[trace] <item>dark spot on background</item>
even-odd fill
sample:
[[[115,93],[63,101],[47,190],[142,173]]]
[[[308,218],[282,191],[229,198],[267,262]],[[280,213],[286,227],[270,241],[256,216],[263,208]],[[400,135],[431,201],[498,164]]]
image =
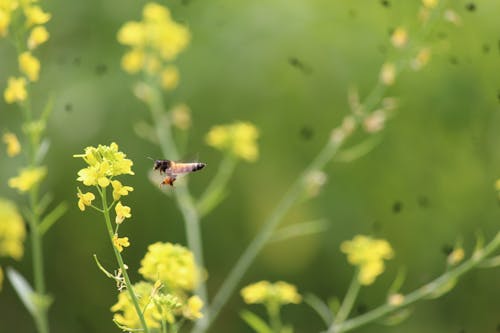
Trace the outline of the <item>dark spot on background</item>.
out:
[[[425,195],[421,195],[417,198],[417,202],[419,206],[419,207],[423,208],[427,208],[429,205],[429,201],[428,197],[424,196]]]
[[[73,109],[73,105],[71,103],[67,103],[66,105],[65,103],[64,110],[67,112],[71,112]]]
[[[500,89],[497,93],[497,98],[500,103]]]
[[[305,74],[310,74],[313,72],[312,71],[311,67],[306,64],[302,61],[296,57],[292,57],[288,58],[288,63],[293,67]]]
[[[448,37],[446,33],[444,32],[438,32],[437,35],[438,38],[441,39],[446,39]]]
[[[441,251],[441,252],[447,256],[453,251],[453,247],[451,245],[447,244],[446,244],[442,246]]]
[[[362,303],[357,306],[357,312],[358,314],[362,314],[367,312],[367,306],[364,304]]]
[[[300,134],[301,138],[305,140],[309,140],[314,136],[314,132],[312,128],[308,126],[303,126],[300,130]]]
[[[374,232],[375,233],[379,233],[382,229],[382,223],[380,221],[376,220],[372,223],[372,228]]]
[[[181,3],[182,5],[186,6],[190,4],[191,2],[191,0],[182,0]]]
[[[391,36],[392,36],[395,30],[395,28],[393,27],[389,27],[388,30],[388,35]]]
[[[484,43],[482,47],[483,53],[485,53],[486,54],[490,52],[490,45],[486,43],[485,44]]]
[[[95,68],[95,73],[100,76],[106,74],[106,73],[108,69],[107,65],[103,64],[98,64]]]
[[[499,323],[496,328],[496,331],[500,333],[500,323]]]
[[[381,0],[380,2],[382,6],[386,7],[386,8],[390,7],[390,2],[387,0]]]
[[[81,63],[81,59],[80,57],[76,57],[73,59],[73,63],[75,66],[79,66]]]
[[[476,10],[476,6],[475,3],[470,2],[472,3],[467,3],[465,7],[468,11],[472,12]]]
[[[401,212],[401,211],[403,207],[403,203],[399,201],[397,201],[393,203],[392,209],[393,213],[397,213]]]
[[[458,65],[459,63],[458,58],[454,56],[451,56],[449,59],[450,64],[454,65]]]
[[[349,9],[349,12],[348,13],[350,17],[354,19],[355,18],[357,17],[357,11],[353,9]]]

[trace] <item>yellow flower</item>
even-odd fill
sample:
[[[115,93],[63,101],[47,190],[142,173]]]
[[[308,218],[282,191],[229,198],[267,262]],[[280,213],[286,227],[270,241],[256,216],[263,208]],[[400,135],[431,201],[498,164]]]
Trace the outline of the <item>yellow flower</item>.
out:
[[[16,135],[13,133],[8,132],[3,135],[3,140],[4,142],[7,146],[7,154],[10,158],[19,154],[21,150],[21,146],[18,140]]]
[[[429,48],[424,48],[420,50],[416,56],[412,61],[411,65],[414,70],[418,70],[425,66],[429,61],[431,56],[431,53]]]
[[[84,211],[86,206],[91,206],[91,202],[95,199],[95,196],[92,192],[82,193],[79,189],[77,195],[79,199],[78,204],[79,209],[82,211]]]
[[[121,61],[121,65],[123,69],[127,72],[131,74],[139,72],[144,66],[145,60],[144,62],[145,56],[144,51],[140,49],[132,49],[132,50],[124,54]]]
[[[38,80],[40,68],[40,63],[38,59],[31,55],[31,53],[27,51],[20,54],[19,59],[18,58],[20,71],[26,75],[29,79],[29,80],[33,82]]]
[[[32,168],[26,168],[22,169],[17,177],[9,178],[8,183],[9,187],[13,188],[17,188],[21,192],[25,192],[29,190],[34,186],[40,182],[46,175],[47,171],[45,167],[34,167]]]
[[[129,194],[128,193],[134,190],[133,187],[129,186],[123,186],[120,181],[116,180],[110,181],[113,188],[113,196],[114,200],[119,200],[121,196],[125,196]]]
[[[387,85],[391,85],[395,82],[396,74],[396,66],[392,63],[385,63],[382,67],[380,74],[380,80],[383,84]]]
[[[153,285],[149,283],[141,281],[133,285],[133,290],[137,297],[141,309],[143,309],[143,314],[147,325],[151,328],[159,328],[161,315],[156,306],[151,300],[150,296],[153,290]],[[123,291],[118,294],[118,302],[111,307],[111,311],[116,312],[113,317],[114,320],[121,325],[133,329],[137,329],[142,328],[140,321],[128,291]]]
[[[497,191],[500,191],[500,179],[498,179],[495,183],[495,187]]]
[[[182,130],[187,130],[191,125],[191,112],[188,106],[184,104],[179,104],[181,105],[176,105],[170,112],[171,116],[171,120],[174,126]]]
[[[118,32],[117,38],[120,43],[125,45],[134,46],[143,46],[145,43],[146,34],[145,36],[145,28],[143,24],[139,22],[135,22],[131,21],[126,23],[122,26]]]
[[[32,50],[44,43],[48,40],[50,35],[44,26],[38,26],[34,28],[33,28],[28,38],[27,44],[28,48],[28,49]]]
[[[163,88],[167,90],[171,90],[176,88],[178,84],[179,80],[179,74],[178,69],[174,66],[167,66],[161,73],[161,83]]]
[[[387,301],[389,305],[394,306],[400,306],[405,300],[405,299],[404,295],[400,294],[401,293],[390,294]]]
[[[391,37],[391,41],[393,46],[397,48],[402,48],[407,44],[408,38],[408,34],[406,29],[402,27],[397,27],[394,31]]]
[[[273,284],[268,281],[262,281],[248,285],[241,290],[241,294],[246,304],[264,304],[269,303],[288,304],[292,303],[297,304],[301,302],[301,296],[297,291],[296,286],[282,281],[279,281]]]
[[[10,104],[23,101],[27,98],[26,83],[26,79],[22,77],[18,78],[13,77],[9,77],[8,82],[7,88],[4,92],[4,98],[7,103]]]
[[[155,3],[148,3],[144,6],[143,11],[143,17],[145,21],[156,22],[154,21],[159,22],[166,21],[170,20],[170,11],[165,7]]]
[[[118,202],[115,207],[116,217],[115,221],[117,224],[121,224],[124,220],[126,218],[130,218],[131,216],[131,212],[130,214],[131,209],[130,207],[122,205],[121,202]]]
[[[393,251],[390,245],[387,241],[379,239],[374,239],[370,237],[361,235],[356,235],[352,241],[346,241],[341,244],[341,251],[348,255],[348,263],[359,267],[358,281],[363,285],[369,285],[373,283],[376,277],[384,271],[384,259],[391,259],[393,256]]]
[[[114,234],[113,239],[113,243],[119,252],[122,252],[124,247],[129,247],[130,245],[130,243],[128,237],[125,237],[119,238],[117,234]]]
[[[6,199],[0,198],[0,256],[8,256],[18,260],[23,256],[23,244],[26,234],[24,222],[14,203]]]
[[[180,245],[175,245],[171,243],[164,243],[158,242],[148,246],[148,251],[142,260],[139,272],[144,278],[154,281],[159,280],[170,290],[183,290],[187,291],[194,290],[199,279],[199,273],[195,263],[194,257],[191,251]]]
[[[459,247],[457,248],[456,248],[448,255],[447,260],[448,264],[452,266],[457,264],[462,261],[465,255],[464,249],[460,247]]]
[[[194,320],[198,319],[203,317],[203,315],[200,310],[201,310],[203,306],[203,302],[200,297],[199,297],[195,295],[189,298],[185,307],[184,306],[183,314],[187,319]]]
[[[26,18],[26,26],[29,27],[36,25],[44,24],[48,22],[51,18],[51,14],[49,13],[43,12],[43,11],[40,7],[36,6],[29,6],[24,9],[25,14]]]
[[[220,150],[225,150],[238,157],[251,162],[257,160],[258,156],[258,152],[257,139],[259,135],[257,128],[253,124],[246,122],[239,122],[229,125],[223,125],[215,126],[210,130],[205,139],[208,145]]]
[[[8,33],[8,28],[10,24],[11,18],[10,11],[0,8],[0,37],[5,37]]]
[[[79,171],[77,180],[82,182],[87,186],[98,185],[102,187],[107,187],[110,183],[110,178],[118,175],[127,174],[133,175],[134,174],[130,167],[134,164],[131,160],[124,158],[127,156],[122,152],[118,151],[118,146],[115,142],[109,146],[99,145],[97,148],[93,147],[87,147],[84,154],[72,155],[78,158],[82,158],[89,166]]]
[[[422,0],[422,3],[425,8],[432,9],[436,7],[438,3],[438,0]]]

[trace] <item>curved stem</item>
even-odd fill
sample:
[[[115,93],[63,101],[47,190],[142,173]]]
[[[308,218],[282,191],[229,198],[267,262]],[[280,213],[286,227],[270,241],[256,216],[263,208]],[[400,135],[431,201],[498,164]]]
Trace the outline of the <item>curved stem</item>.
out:
[[[359,269],[354,275],[352,279],[349,287],[345,297],[340,308],[335,317],[334,323],[337,324],[344,322],[346,318],[348,318],[350,311],[351,311],[358,294],[361,286],[358,279]]]
[[[491,254],[500,248],[500,231],[492,241],[481,250],[477,251],[466,261],[445,273],[429,283],[404,296],[404,300],[401,304],[397,305],[384,304],[364,314],[341,323],[335,323],[330,326],[327,333],[338,333],[350,331],[361,326],[374,321],[410,305],[418,301],[429,297],[440,290],[448,284],[453,282],[461,276],[477,266],[487,258]]]
[[[149,331],[137,298],[135,294],[122,258],[120,253],[113,243],[113,238],[114,234],[110,217],[109,210],[107,204],[107,192],[104,188],[101,193],[104,215],[107,229],[111,244],[121,271],[123,275],[125,281],[126,287],[131,299],[144,331],[144,332],[149,333]]]

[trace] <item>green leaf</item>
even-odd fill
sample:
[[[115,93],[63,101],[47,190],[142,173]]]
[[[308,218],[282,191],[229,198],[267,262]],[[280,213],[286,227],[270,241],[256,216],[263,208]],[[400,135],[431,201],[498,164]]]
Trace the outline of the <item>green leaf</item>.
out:
[[[457,283],[457,279],[455,278],[451,278],[441,284],[430,293],[427,298],[429,299],[433,299],[438,298],[442,296],[450,291],[454,288]]]
[[[57,206],[49,213],[44,217],[39,226],[38,231],[39,229],[39,234],[42,235],[49,230],[51,226],[61,218],[67,210],[68,208],[66,202],[62,202]]]
[[[358,159],[369,153],[371,151],[381,142],[380,136],[373,135],[367,139],[360,143],[352,147],[345,150],[339,152],[336,157],[335,160],[342,162],[348,163]]]
[[[247,310],[244,310],[240,312],[240,316],[255,332],[260,333],[273,333],[272,329],[271,329],[265,321],[257,315]]]
[[[402,267],[400,268],[399,268],[396,276],[388,291],[388,295],[394,294],[398,293],[404,282],[406,277],[406,269]]]
[[[284,227],[276,231],[273,236],[270,240],[270,242],[276,242],[286,240],[291,238],[303,236],[322,232],[328,229],[329,225],[328,221],[323,219],[319,219],[321,220],[316,220],[299,223],[289,226]]]
[[[35,158],[35,163],[37,164],[41,164],[41,163],[44,159],[49,149],[50,145],[50,141],[47,139],[43,139],[38,147],[36,151]]]
[[[334,319],[333,314],[331,310],[326,303],[322,301],[319,297],[313,294],[305,294],[304,299],[305,303],[309,305],[321,318],[327,327],[330,326]]]
[[[22,302],[33,317],[36,317],[36,306],[34,302],[34,292],[32,288],[23,276],[14,269],[10,267],[6,268],[7,276],[11,284],[18,295]]]

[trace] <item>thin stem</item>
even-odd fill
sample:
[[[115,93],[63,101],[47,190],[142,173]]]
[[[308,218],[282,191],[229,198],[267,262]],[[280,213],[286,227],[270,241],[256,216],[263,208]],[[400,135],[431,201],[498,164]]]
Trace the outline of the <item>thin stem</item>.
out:
[[[266,305],[267,310],[271,326],[272,329],[274,333],[281,333],[282,327],[282,325],[280,315],[280,305],[276,302],[271,302]]]
[[[303,192],[303,181],[305,177],[310,171],[323,169],[336,153],[341,143],[330,140],[328,142],[318,155],[297,180],[293,184],[264,224],[257,235],[243,253],[223,283],[221,287],[215,296],[210,308],[208,319],[209,325],[212,324],[222,308],[227,302],[229,298],[234,291],[242,277],[265,244],[269,241],[278,225],[288,211],[301,196]],[[196,325],[193,332],[202,332],[201,328]]]
[[[482,249],[473,254],[471,258],[459,265],[443,274],[429,283],[404,296],[404,300],[401,304],[397,305],[384,304],[364,314],[341,323],[334,323],[328,328],[328,333],[338,333],[350,331],[361,326],[374,321],[410,305],[418,301],[429,297],[440,290],[445,286],[455,281],[461,276],[482,263],[488,256],[496,251],[500,248],[500,231],[491,242]]]
[[[358,279],[359,273],[359,269],[354,275],[352,279],[349,287],[345,297],[339,310],[335,317],[334,323],[337,324],[344,322],[346,318],[348,318],[349,314],[351,311],[360,289],[360,284]]]
[[[189,190],[186,185],[181,185],[176,187],[175,193],[176,200],[184,219],[188,246],[194,255],[197,266],[202,270],[204,266],[202,240],[200,229],[200,218]],[[151,98],[148,102],[151,111],[156,132],[162,153],[166,157],[170,159],[178,159],[178,152],[172,134],[171,125],[167,117],[160,91],[156,88],[152,88],[152,94]],[[208,304],[208,298],[206,288],[205,280],[201,277],[197,286],[196,292],[202,300],[204,304]],[[196,322],[203,327],[206,327],[207,315]]]
[[[124,278],[127,290],[129,294],[137,314],[139,318],[144,331],[144,332],[149,333],[149,329],[148,328],[142,312],[136,295],[135,294],[126,269],[122,258],[120,253],[113,243],[113,238],[114,234],[107,204],[107,192],[104,188],[101,193],[104,215],[107,229],[111,244],[115,254],[118,263]]]

